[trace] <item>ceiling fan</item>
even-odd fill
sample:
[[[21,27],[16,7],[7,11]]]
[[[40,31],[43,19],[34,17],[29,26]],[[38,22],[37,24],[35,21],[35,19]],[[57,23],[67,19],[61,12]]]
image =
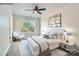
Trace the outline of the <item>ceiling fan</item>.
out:
[[[38,8],[38,6],[35,6],[34,9],[27,9],[24,11],[33,11],[33,13],[37,12],[39,14],[43,14],[39,11],[43,11],[47,9],[45,8]]]

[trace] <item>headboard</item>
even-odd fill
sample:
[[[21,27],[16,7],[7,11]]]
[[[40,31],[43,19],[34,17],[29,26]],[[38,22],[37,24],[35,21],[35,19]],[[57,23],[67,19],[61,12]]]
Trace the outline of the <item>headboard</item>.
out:
[[[48,28],[46,32],[46,33],[49,37],[49,39],[63,39],[64,41],[64,29],[60,28]]]
[[[49,28],[48,27],[47,32],[53,34],[54,33],[58,33],[58,34],[62,33],[63,35],[64,31],[62,28]]]

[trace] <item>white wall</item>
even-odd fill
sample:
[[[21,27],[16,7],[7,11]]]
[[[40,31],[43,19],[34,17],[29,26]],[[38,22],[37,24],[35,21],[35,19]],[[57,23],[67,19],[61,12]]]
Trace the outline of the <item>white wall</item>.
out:
[[[0,6],[0,56],[5,55],[6,51],[7,52],[9,45],[9,13],[7,7],[8,6]]]
[[[79,4],[70,4],[70,5],[60,9],[53,11],[51,11],[46,14],[45,13],[43,17],[41,17],[41,33],[45,27],[46,29],[47,27],[47,22],[48,24],[47,20],[49,16],[51,16],[55,15],[59,13],[61,13],[62,17],[62,28],[63,28],[68,31],[71,31],[73,35],[73,39],[69,40],[73,42],[74,42],[79,45]]]

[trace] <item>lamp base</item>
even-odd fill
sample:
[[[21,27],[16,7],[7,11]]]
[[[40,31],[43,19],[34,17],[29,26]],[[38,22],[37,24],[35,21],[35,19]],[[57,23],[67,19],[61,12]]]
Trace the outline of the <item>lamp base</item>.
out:
[[[68,42],[70,41],[66,40],[67,43],[70,43]]]

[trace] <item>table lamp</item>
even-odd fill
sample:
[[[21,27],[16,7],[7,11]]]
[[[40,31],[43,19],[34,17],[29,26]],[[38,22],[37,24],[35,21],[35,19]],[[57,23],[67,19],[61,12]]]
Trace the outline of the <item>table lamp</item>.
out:
[[[71,38],[68,37],[72,36],[72,33],[70,32],[64,32],[65,38],[67,43],[68,41],[69,43],[69,39]]]

